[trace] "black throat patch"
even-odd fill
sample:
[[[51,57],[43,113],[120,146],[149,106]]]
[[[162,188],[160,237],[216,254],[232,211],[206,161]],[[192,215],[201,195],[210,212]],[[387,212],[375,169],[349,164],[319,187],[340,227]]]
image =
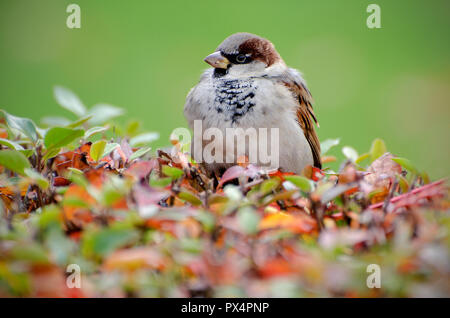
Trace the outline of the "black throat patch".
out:
[[[254,85],[254,81],[251,79],[241,80],[237,80],[215,79],[215,94],[214,109],[219,113],[223,113],[225,116],[225,120],[234,123],[238,123],[240,118],[241,118],[247,113],[252,110],[255,105],[255,99],[254,99],[257,87]]]

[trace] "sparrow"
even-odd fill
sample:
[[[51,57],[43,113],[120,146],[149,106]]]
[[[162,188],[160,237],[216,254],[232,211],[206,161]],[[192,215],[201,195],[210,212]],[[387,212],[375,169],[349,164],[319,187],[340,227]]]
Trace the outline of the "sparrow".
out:
[[[271,42],[266,39],[251,33],[236,33],[226,38],[215,51],[203,60],[213,68],[206,69],[197,85],[191,89],[186,98],[184,113],[191,129],[194,129],[194,121],[199,120],[202,124],[202,132],[209,128],[218,128],[225,136],[227,128],[278,128],[278,147],[279,155],[278,166],[269,165],[269,169],[273,169],[300,174],[308,164],[321,169],[320,144],[313,125],[318,124],[312,105],[313,99],[300,72],[287,66]],[[235,158],[234,162],[215,162],[203,164],[208,173],[221,174],[227,168],[236,164],[239,158]],[[210,141],[205,139],[203,134],[194,132],[191,148],[194,160],[201,160],[194,150],[196,144],[205,147]],[[223,150],[225,157],[235,152],[236,144],[232,147],[226,145]],[[245,156],[249,157],[251,149],[245,146]],[[274,149],[275,145],[269,144],[269,152]]]

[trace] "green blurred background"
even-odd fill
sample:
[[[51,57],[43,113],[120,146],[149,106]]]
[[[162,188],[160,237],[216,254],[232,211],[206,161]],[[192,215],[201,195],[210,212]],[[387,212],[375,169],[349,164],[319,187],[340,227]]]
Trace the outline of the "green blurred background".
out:
[[[321,140],[340,137],[342,145],[351,145],[361,153],[367,151],[374,137],[383,138],[392,152],[410,159],[418,168],[427,170],[433,178],[448,176],[449,141],[450,54],[450,1],[369,0],[324,1],[200,1],[38,0],[0,0],[0,107],[15,115],[31,117],[38,123],[43,116],[69,114],[55,103],[52,91],[53,85],[63,85],[75,91],[88,107],[102,101],[125,108],[127,112],[123,120],[139,119],[146,129],[161,132],[160,146],[168,144],[168,137],[173,128],[187,126],[182,111],[186,94],[197,82],[201,73],[207,66],[202,60],[228,35],[243,31],[255,33],[271,40],[289,66],[300,69],[304,74],[315,100],[315,110],[321,125],[318,133]],[[66,6],[76,2],[81,8],[81,29],[67,29],[66,24]],[[381,8],[381,29],[367,29],[367,5],[376,2]],[[331,153],[341,156],[340,148]]]

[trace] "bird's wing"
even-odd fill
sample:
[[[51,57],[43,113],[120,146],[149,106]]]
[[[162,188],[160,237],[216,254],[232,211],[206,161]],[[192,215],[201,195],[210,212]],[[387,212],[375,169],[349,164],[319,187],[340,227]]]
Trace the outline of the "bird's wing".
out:
[[[320,147],[320,143],[314,127],[313,121],[319,126],[318,122],[314,113],[312,105],[313,100],[311,94],[308,89],[305,82],[299,72],[293,69],[289,69],[282,77],[283,84],[287,86],[292,91],[298,102],[297,115],[297,119],[311,148],[315,167],[321,168],[321,160],[320,155],[321,151]]]

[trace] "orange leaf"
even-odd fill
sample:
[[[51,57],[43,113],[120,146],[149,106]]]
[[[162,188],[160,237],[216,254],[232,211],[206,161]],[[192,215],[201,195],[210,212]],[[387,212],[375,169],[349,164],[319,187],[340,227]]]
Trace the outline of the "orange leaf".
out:
[[[92,162],[92,158],[90,156],[90,148],[92,143],[88,142],[73,151],[62,153],[56,156],[54,162],[54,166],[57,171],[59,175],[63,175],[65,170],[70,167],[78,169],[83,170],[89,167],[89,163]]]
[[[267,278],[288,275],[296,271],[294,270],[293,266],[286,260],[281,258],[276,258],[265,262],[263,266],[259,268],[259,272],[262,277]]]
[[[310,217],[306,215],[301,214],[297,215],[293,215],[282,212],[275,213],[269,214],[262,219],[259,225],[259,229],[262,230],[277,228],[284,228],[290,230],[295,233],[310,233],[315,229],[317,225],[315,220]]]
[[[321,160],[322,164],[333,162],[337,161],[337,158],[334,156],[325,156],[321,157]]]
[[[91,213],[88,209],[74,205],[70,205],[70,200],[74,199],[78,201],[86,203],[87,205],[91,205],[95,203],[95,200],[89,194],[85,189],[77,185],[71,185],[69,187],[64,195],[64,200],[67,200],[63,208],[64,215],[67,220],[71,221],[77,225],[81,225],[86,222],[91,222],[93,218]]]
[[[167,261],[160,253],[152,248],[148,247],[136,247],[136,248],[120,250],[113,253],[107,258],[103,266],[107,270],[113,270],[134,271],[140,269],[154,269],[163,270]]]
[[[0,128],[0,138],[8,139],[6,138],[8,138],[8,134],[6,129],[4,128]]]

